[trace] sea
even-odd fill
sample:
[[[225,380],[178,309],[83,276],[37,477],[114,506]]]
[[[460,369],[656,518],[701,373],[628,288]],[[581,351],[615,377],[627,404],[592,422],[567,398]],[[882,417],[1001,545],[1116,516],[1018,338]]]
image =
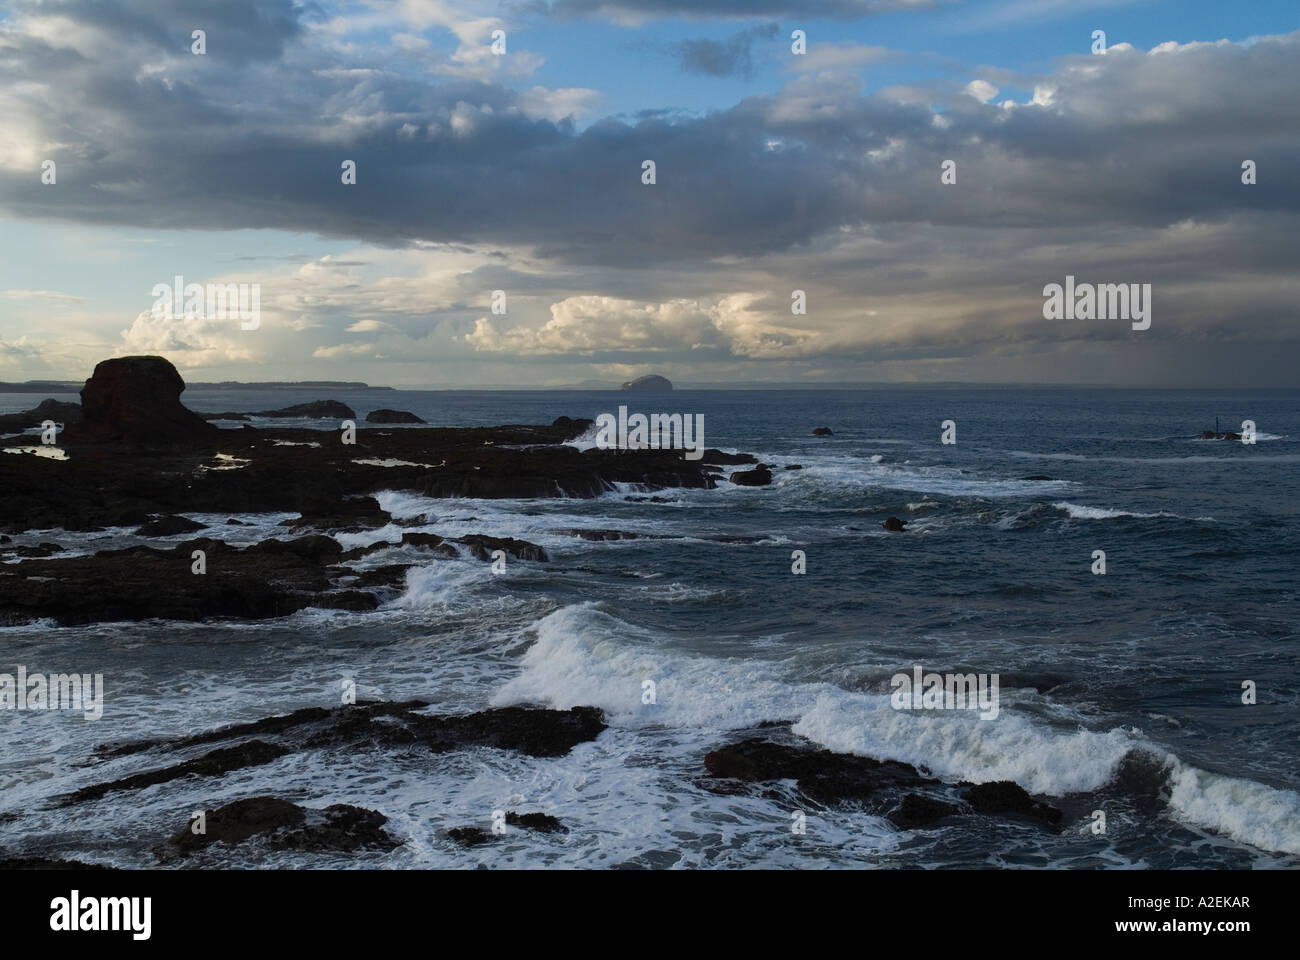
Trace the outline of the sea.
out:
[[[186,826],[192,811],[268,793],[314,808],[343,802],[381,811],[401,845],[390,851],[329,854],[216,847],[175,866],[375,868],[1296,868],[1300,851],[1300,392],[906,387],[845,390],[679,390],[666,394],[578,391],[186,391],[182,400],[194,410],[258,410],[317,398],[412,411],[435,425],[480,426],[634,412],[703,415],[706,446],[752,453],[774,468],[771,486],[647,491],[628,485],[594,499],[431,499],[389,490],[376,496],[397,519],[428,514],[428,524],[336,535],[349,548],[415,531],[517,537],[545,546],[550,562],[509,561],[503,573],[401,547],[367,556],[367,565],[413,562],[404,588],[374,613],[311,610],[268,622],[130,622],[63,628],[46,623],[0,629],[0,671],[103,673],[107,692],[101,720],[66,712],[0,712],[0,851],[130,867],[156,866],[159,842]],[[61,809],[53,799],[78,787],[157,766],[147,753],[89,764],[99,744],[185,735],[312,706],[337,706],[346,680],[362,699],[428,699],[431,713],[461,713],[514,704],[602,707],[610,728],[560,758],[537,758],[486,748],[431,755],[375,749],[297,754],[218,778],[191,778]],[[1012,780],[1067,813],[1060,833],[1001,819],[965,816],[925,830],[901,830],[868,808],[813,803],[788,786],[728,794],[710,788],[703,759],[710,750],[770,731],[783,723],[812,747],[908,762],[949,783]],[[1000,676],[998,715],[967,709],[897,709],[894,677],[917,669]],[[511,829],[496,842],[465,849],[446,835],[453,826],[490,827],[496,810],[549,813],[569,827],[564,835]],[[288,513],[188,515],[212,527],[198,534],[243,543],[276,535]],[[145,542],[125,528],[96,533],[28,532],[14,542],[55,542],[78,553]],[[1255,423],[1255,444],[1198,438],[1218,418],[1224,431]],[[570,535],[574,528],[616,529],[654,537],[594,542]],[[0,395],[0,413],[29,409],[43,396]],[[338,429],[333,421],[253,421],[257,425]],[[908,521],[901,534],[881,528],[888,515]]]

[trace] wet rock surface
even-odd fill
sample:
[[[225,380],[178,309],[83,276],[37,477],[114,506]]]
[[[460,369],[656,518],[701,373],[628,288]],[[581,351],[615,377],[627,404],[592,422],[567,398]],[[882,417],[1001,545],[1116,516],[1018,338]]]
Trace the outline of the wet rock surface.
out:
[[[335,708],[309,707],[294,712],[175,739],[141,741],[100,746],[95,755],[99,763],[135,756],[155,757],[158,764],[123,777],[90,784],[60,798],[64,807],[103,798],[109,795],[192,778],[212,778],[310,750],[395,748],[434,754],[479,747],[513,750],[534,757],[561,757],[577,745],[595,739],[607,726],[599,708],[580,706],[565,710],[518,706],[495,708],[468,714],[437,715],[420,712],[430,704],[423,700],[405,701],[364,702]],[[177,759],[184,752],[195,752],[195,756]]]
[[[980,815],[1020,821],[1057,832],[1064,816],[1060,810],[1034,798],[1014,782],[1006,781],[974,785],[968,783],[946,784],[905,763],[817,749],[805,741],[788,734],[781,740],[782,724],[763,725],[777,731],[777,739],[751,738],[710,751],[703,760],[710,779],[701,782],[706,789],[723,794],[747,792],[746,784],[772,784],[778,781],[794,781],[796,796],[823,806],[848,803],[886,817],[901,829],[923,829],[953,817]],[[769,789],[761,794],[772,799],[791,799]]]
[[[256,837],[273,849],[290,849],[304,851],[355,851],[361,849],[392,849],[401,843],[383,829],[388,818],[380,812],[345,804],[330,805],[322,810],[309,809],[272,795],[238,800],[204,813],[203,833],[195,833],[192,821],[174,834],[161,854],[164,860],[169,855],[185,856],[219,841],[231,847]]]
[[[747,471],[736,471],[731,474],[730,481],[734,484],[749,486],[766,486],[772,482],[772,471],[766,467],[761,466],[755,469]]]
[[[332,566],[340,560],[343,549],[331,538],[318,535],[285,541],[270,539],[242,549],[206,538],[185,541],[169,549],[140,546],[85,556],[36,560],[0,567],[0,624],[23,624],[46,617],[61,625],[155,618],[190,621],[212,618],[264,619],[285,616],[307,607],[361,610],[375,609],[379,601],[373,594],[341,588],[337,578],[349,571]],[[203,551],[206,573],[194,573],[194,551]]]

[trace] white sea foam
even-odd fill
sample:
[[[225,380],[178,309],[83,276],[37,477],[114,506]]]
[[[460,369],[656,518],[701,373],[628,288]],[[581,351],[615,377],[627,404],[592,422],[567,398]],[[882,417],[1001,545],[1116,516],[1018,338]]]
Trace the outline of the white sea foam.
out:
[[[519,675],[506,683],[492,699],[496,705],[538,701],[560,709],[580,705],[599,705],[618,726],[664,725],[696,731],[742,728],[767,720],[799,717],[793,731],[833,751],[909,762],[948,780],[983,782],[1011,779],[1034,793],[1056,796],[1099,789],[1109,783],[1125,755],[1136,748],[1166,757],[1172,771],[1170,811],[1185,822],[1208,828],[1265,850],[1300,854],[1300,795],[1191,767],[1148,740],[1137,729],[1117,728],[1101,731],[1050,725],[1030,718],[1005,701],[997,719],[981,719],[978,711],[906,711],[894,709],[888,695],[849,691],[829,684],[792,682],[781,678],[781,664],[691,656],[666,648],[663,637],[626,623],[590,602],[557,610],[535,623],[538,640],[523,656]],[[641,703],[644,680],[655,681],[656,704]]]

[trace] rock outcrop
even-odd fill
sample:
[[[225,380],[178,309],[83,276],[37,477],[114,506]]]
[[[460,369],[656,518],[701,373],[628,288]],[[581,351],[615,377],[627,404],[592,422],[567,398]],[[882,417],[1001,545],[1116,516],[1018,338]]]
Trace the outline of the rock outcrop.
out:
[[[63,426],[80,422],[82,415],[80,404],[57,401],[53,399],[46,399],[31,410],[14,414],[0,415],[0,432],[19,431],[39,427],[46,421],[52,421]]]
[[[164,358],[156,356],[129,356],[99,362],[81,392],[81,421],[67,426],[61,439],[66,443],[114,444],[138,447],[182,447],[208,444],[214,440],[218,429],[182,405],[179,398],[186,385],[175,367]]]
[[[366,422],[386,424],[426,424],[425,420],[410,412],[384,408],[369,412],[365,418]]]

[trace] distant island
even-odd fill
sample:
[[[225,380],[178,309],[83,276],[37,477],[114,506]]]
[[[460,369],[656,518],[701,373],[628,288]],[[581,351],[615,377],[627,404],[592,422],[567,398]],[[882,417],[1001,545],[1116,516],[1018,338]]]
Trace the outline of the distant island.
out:
[[[255,382],[226,381],[218,382],[196,382],[187,382],[187,388],[191,390],[269,390],[292,389],[327,389],[346,390],[391,391],[396,388],[388,386],[371,386],[363,382],[327,381],[277,381]],[[17,383],[0,381],[0,393],[77,393],[82,387],[85,381],[40,381],[34,380]]]
[[[658,392],[669,392],[673,390],[673,384],[667,379],[658,375],[647,375],[622,384],[621,389],[627,391]]]

